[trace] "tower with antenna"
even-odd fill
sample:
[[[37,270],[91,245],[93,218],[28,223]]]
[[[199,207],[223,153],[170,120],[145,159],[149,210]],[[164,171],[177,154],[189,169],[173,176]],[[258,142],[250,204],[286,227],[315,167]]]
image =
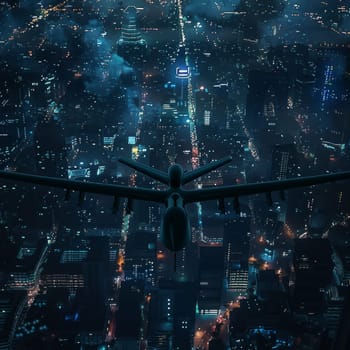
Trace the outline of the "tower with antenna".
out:
[[[117,43],[117,51],[118,55],[122,56],[133,68],[141,68],[144,61],[147,45],[146,41],[142,37],[141,33],[138,28],[137,21],[137,17],[138,9],[134,6],[128,6],[124,11],[124,18],[122,26],[120,38]]]

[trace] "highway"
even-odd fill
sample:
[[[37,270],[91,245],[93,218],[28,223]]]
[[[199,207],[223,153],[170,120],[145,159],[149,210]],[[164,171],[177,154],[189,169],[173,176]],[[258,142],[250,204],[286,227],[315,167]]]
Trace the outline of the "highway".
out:
[[[185,57],[185,62],[186,66],[190,68],[190,73],[187,79],[187,95],[188,117],[190,129],[191,157],[191,164],[193,170],[199,167],[200,163],[200,158],[197,135],[196,126],[196,109],[195,100],[193,92],[193,88],[191,70],[191,66],[189,54],[189,50],[187,46],[186,36],[185,29],[185,23],[183,13],[183,5],[181,0],[177,0],[177,9],[179,24],[180,34],[179,47],[184,47]],[[194,205],[196,205],[198,221],[198,233],[202,242],[204,239],[203,235],[202,218],[202,206],[200,202],[198,202]],[[198,181],[194,181],[195,187],[199,188],[201,186]]]
[[[191,154],[191,164],[193,170],[199,167],[200,163],[200,157],[196,126],[197,121],[196,118],[196,108],[191,71],[191,63],[187,41],[186,39],[185,24],[183,13],[183,5],[181,0],[177,0],[177,10],[179,22],[180,35],[179,46],[184,48],[185,56],[185,65],[190,68],[190,73],[187,79],[187,97],[188,115],[190,130]],[[223,319],[221,314],[216,317],[214,314],[212,319],[198,320],[202,327],[203,328],[197,327],[194,338],[194,347],[203,350],[208,350],[209,342],[212,338],[213,331],[215,330],[215,325],[218,321],[222,322]],[[196,202],[196,206],[198,219],[198,231],[201,241],[204,241],[202,222],[202,206],[200,202]],[[220,338],[226,340],[228,339],[227,334],[226,320],[224,320],[225,325],[220,330]],[[201,183],[198,181],[194,181],[196,187],[201,189]]]

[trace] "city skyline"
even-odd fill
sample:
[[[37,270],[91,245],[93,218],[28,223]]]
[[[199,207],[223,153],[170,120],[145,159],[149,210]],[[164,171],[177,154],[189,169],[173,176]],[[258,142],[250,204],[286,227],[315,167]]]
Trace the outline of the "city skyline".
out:
[[[131,159],[163,172],[176,163],[181,164],[185,174],[230,155],[233,161],[185,186],[186,191],[206,191],[211,187],[243,185],[349,171],[350,145],[350,7],[346,1],[273,0],[268,2],[253,0],[149,0],[121,1],[44,0],[37,1],[0,1],[0,170],[66,179],[145,188],[151,191],[165,192],[166,186],[120,164],[118,158]],[[155,203],[106,198],[101,196],[1,180],[0,203],[0,286],[0,349],[201,349],[346,349],[350,278],[349,249],[350,190],[345,181],[245,197],[188,204],[190,242],[174,258],[161,242],[160,231],[165,208]]]

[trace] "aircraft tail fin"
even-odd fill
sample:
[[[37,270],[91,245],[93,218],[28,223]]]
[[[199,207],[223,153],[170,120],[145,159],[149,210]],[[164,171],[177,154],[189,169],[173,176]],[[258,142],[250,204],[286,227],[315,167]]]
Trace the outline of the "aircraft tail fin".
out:
[[[129,167],[134,169],[162,183],[167,184],[169,183],[168,175],[167,174],[163,172],[146,165],[127,158],[119,158],[118,160]]]
[[[192,171],[183,175],[182,184],[185,184],[192,181],[197,178],[201,177],[201,176],[210,172],[232,161],[232,157],[228,155],[228,157],[223,158],[215,162],[211,162],[211,163],[199,168]]]

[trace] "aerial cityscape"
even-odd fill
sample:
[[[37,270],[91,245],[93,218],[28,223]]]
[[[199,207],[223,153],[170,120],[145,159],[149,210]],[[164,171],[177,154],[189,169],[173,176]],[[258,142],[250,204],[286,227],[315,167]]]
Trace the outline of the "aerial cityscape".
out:
[[[350,2],[345,0],[20,0],[0,1],[0,170],[73,180],[166,191],[165,184],[127,166],[126,158],[167,173],[170,166],[180,164],[187,176],[192,171],[230,157],[232,161],[183,185],[187,191],[283,180],[350,171]],[[346,180],[279,191],[185,204],[189,221],[189,242],[174,255],[161,238],[162,220],[167,207],[152,201],[141,201],[80,192],[0,178],[0,349],[133,350],[344,350],[350,347],[350,180]]]

